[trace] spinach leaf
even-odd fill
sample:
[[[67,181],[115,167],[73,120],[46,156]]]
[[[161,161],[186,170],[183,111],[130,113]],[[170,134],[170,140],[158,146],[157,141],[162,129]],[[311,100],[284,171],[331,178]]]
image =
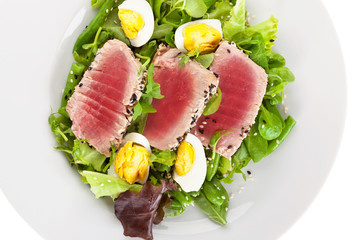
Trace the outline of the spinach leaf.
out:
[[[151,163],[153,163],[155,162],[170,166],[174,165],[174,161],[176,160],[176,154],[174,151],[166,150],[163,151],[159,150],[154,150],[151,154],[149,158]]]
[[[173,26],[170,24],[162,24],[160,25],[156,25],[154,29],[153,35],[152,35],[151,39],[160,39],[164,38],[167,34],[171,33],[173,29]]]
[[[214,53],[207,53],[209,54],[205,54],[199,55],[199,56],[194,59],[206,68],[209,68],[214,59]]]
[[[251,128],[249,136],[247,136],[244,140],[245,145],[250,155],[254,162],[257,162],[267,155],[268,141],[263,138],[260,134],[258,130],[259,122],[259,117],[257,117],[255,123]]]
[[[276,138],[281,134],[283,127],[283,122],[282,117],[279,117],[278,115],[271,112],[267,110],[264,106],[265,105],[261,105],[261,109],[259,117],[259,122],[258,129],[260,134],[264,139],[268,140],[272,140]]]
[[[206,14],[205,14],[203,18],[206,19],[217,19],[221,21],[223,23],[227,20],[231,10],[233,7],[230,3],[230,1],[229,0],[225,0],[223,1],[217,1],[214,6],[214,7],[208,10],[210,11]]]
[[[217,90],[217,93],[213,96],[207,104],[203,112],[203,115],[206,116],[213,114],[218,110],[222,99],[222,94],[220,88],[218,86]]]
[[[120,178],[101,173],[90,171],[83,171],[80,173],[83,177],[82,180],[91,187],[91,191],[94,193],[96,198],[108,196],[112,198],[113,200],[119,196],[119,194],[128,190],[135,192],[140,192],[142,185],[138,184],[130,184]]]
[[[184,6],[184,10],[192,17],[197,18],[201,18],[207,11],[207,6],[204,2],[203,0],[190,0],[192,1],[186,0]]]
[[[267,88],[266,95],[268,95],[273,97],[277,94],[282,92],[287,84],[294,81],[295,77],[291,71],[286,67],[281,67],[279,68],[274,68],[270,69],[268,76],[268,83],[269,83]]]
[[[165,35],[165,39],[164,39],[166,43],[170,46],[174,48],[176,48],[174,40],[175,36],[174,32],[169,32],[169,33]]]

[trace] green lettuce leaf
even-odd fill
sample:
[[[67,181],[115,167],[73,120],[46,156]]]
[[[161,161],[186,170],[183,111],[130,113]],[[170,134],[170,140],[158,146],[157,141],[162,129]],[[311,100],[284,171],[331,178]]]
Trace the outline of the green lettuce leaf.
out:
[[[245,0],[238,0],[235,5],[232,9],[230,13],[230,19],[224,23],[223,30],[224,38],[229,41],[233,41],[233,36],[240,32],[244,31],[245,29],[246,15],[245,4]]]
[[[214,8],[213,8],[206,14],[205,14],[203,18],[206,19],[217,19],[221,21],[223,23],[230,18],[228,18],[230,12],[233,7],[229,0],[223,0],[225,1],[220,1],[216,2]]]
[[[95,195],[96,199],[97,198],[108,196],[114,199],[118,197],[120,193],[124,192],[128,190],[138,193],[141,189],[143,185],[135,184],[130,184],[120,178],[104,174],[91,171],[84,171],[80,173],[83,177],[82,179],[85,183],[90,185],[91,190]]]
[[[98,152],[95,148],[91,148],[86,142],[82,142],[79,140],[75,140],[74,142],[74,146],[72,152],[73,157],[76,164],[79,164],[93,167],[95,170],[100,172],[103,171],[103,165],[106,160],[106,156]]]

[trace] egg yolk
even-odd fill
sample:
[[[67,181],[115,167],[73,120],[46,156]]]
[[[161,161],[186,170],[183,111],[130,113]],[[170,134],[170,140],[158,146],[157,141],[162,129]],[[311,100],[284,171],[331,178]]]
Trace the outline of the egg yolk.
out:
[[[196,50],[200,44],[199,52],[201,53],[209,53],[214,51],[218,45],[221,39],[221,33],[216,29],[206,24],[202,23],[195,23],[189,25],[185,27],[183,31],[184,41],[184,46],[190,53]]]
[[[189,172],[193,166],[195,159],[195,151],[193,147],[190,143],[183,141],[180,145],[177,152],[177,157],[175,163],[175,167],[176,173],[180,176],[182,176]]]
[[[128,141],[119,151],[114,162],[115,166],[115,170],[119,177],[125,179],[128,183],[133,183],[138,180],[139,182],[144,181],[147,175],[149,163],[149,157],[150,153],[146,149],[141,146],[137,145],[130,141]]]
[[[124,31],[126,36],[130,39],[132,39],[137,38],[138,34],[138,33],[144,26],[144,21],[140,14],[134,11],[126,9],[119,9],[118,15],[120,20],[121,20],[121,25]]]

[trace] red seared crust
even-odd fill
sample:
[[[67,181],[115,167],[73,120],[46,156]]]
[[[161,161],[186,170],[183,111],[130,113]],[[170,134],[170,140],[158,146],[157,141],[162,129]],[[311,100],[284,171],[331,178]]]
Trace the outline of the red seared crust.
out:
[[[224,40],[216,51],[214,60],[210,68],[214,73],[218,74],[220,79],[219,86],[222,92],[222,101],[217,112],[207,117],[201,116],[196,127],[191,130],[202,142],[204,146],[208,146],[211,137],[217,130],[226,130],[232,132],[225,136],[218,142],[216,151],[229,159],[236,151],[239,147],[242,141],[246,136],[254,122],[266,90],[267,82],[267,75],[263,69],[255,63],[244,53],[235,46]]]
[[[76,88],[74,93],[68,103],[66,108],[73,123],[72,130],[78,139],[87,139],[90,145],[94,146],[99,152],[107,156],[110,156],[111,143],[118,147],[132,118],[132,108],[141,95],[140,89],[144,88],[143,76],[138,76],[138,72],[141,66],[141,64],[134,56],[130,48],[124,43],[118,40],[109,40],[98,52],[93,62],[85,73],[83,78]]]
[[[154,72],[153,77],[155,82],[159,83],[161,88],[161,94],[164,95],[164,99],[153,99],[153,106],[158,112],[149,114],[147,120],[145,129],[143,133],[153,147],[163,150],[176,147],[183,138],[184,134],[189,131],[195,125],[198,118],[202,113],[206,103],[215,92],[218,84],[218,79],[212,72],[206,69],[196,61],[192,61],[186,64],[183,68],[179,69],[179,58],[184,55],[177,49],[160,46],[160,47],[154,59]]]

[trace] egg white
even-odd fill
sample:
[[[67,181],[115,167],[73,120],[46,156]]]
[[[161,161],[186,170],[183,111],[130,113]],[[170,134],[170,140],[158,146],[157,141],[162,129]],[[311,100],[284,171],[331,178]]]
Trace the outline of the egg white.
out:
[[[173,178],[180,186],[185,192],[198,191],[201,187],[205,179],[206,175],[207,166],[205,152],[203,146],[201,142],[197,137],[192,134],[188,133],[184,141],[190,143],[193,147],[195,151],[195,160],[193,166],[189,172],[182,176],[178,175],[174,169]]]
[[[142,46],[149,41],[153,33],[154,29],[154,19],[152,9],[149,3],[145,0],[127,0],[118,6],[119,9],[126,9],[134,11],[141,15],[144,21],[144,27],[138,32],[138,36],[135,38],[130,40],[131,45],[135,47],[140,47]]]
[[[187,53],[187,51],[184,45],[184,38],[183,31],[185,27],[191,24],[198,23],[203,23],[208,25],[214,28],[220,32],[221,34],[221,39],[223,36],[223,34],[220,21],[216,19],[201,19],[203,20],[198,20],[189,22],[179,26],[175,32],[175,44],[176,46],[181,52],[186,53]]]

